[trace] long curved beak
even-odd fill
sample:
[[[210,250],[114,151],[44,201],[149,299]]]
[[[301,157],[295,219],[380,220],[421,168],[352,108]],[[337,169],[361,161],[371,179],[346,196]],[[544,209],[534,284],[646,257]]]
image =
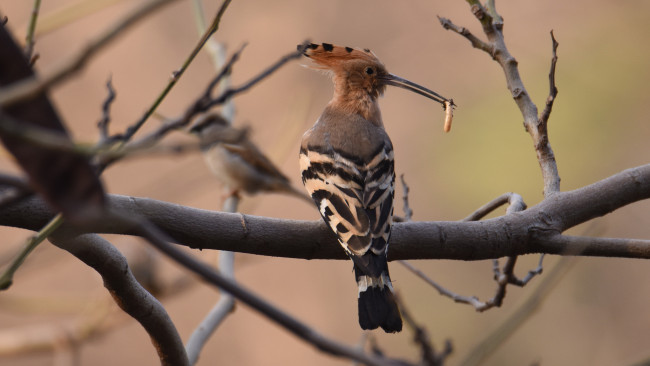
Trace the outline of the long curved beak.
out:
[[[393,74],[388,74],[385,76],[381,77],[381,79],[386,85],[390,85],[402,88],[421,95],[428,98],[438,102],[442,104],[446,107],[447,103],[453,106],[453,101],[444,97],[437,93],[433,91],[422,86],[405,79],[397,76]]]

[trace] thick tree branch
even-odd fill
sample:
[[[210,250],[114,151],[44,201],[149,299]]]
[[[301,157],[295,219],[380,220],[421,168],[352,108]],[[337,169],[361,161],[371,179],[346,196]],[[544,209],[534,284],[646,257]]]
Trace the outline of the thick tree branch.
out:
[[[409,364],[402,361],[370,355],[326,337],[289,314],[285,312],[223,275],[218,273],[207,265],[167,242],[165,235],[145,220],[133,219],[129,217],[123,220],[127,225],[131,225],[156,248],[187,269],[200,276],[209,283],[229,293],[240,301],[257,311],[298,337],[321,350],[334,356],[342,357],[361,362],[366,365],[381,366],[408,366]]]
[[[560,235],[563,231],[594,218],[602,216],[631,203],[650,198],[650,164],[626,170],[588,186],[572,191],[557,193],[525,211],[477,222],[423,222],[395,223],[389,253],[389,260],[410,259],[441,259],[480,260],[535,253],[642,258],[650,258],[650,240],[591,238],[579,238]],[[149,199],[111,195],[108,202],[113,208],[145,217],[169,235],[177,243],[194,248],[225,250],[263,255],[309,259],[347,259],[330,230],[320,221],[298,221],[201,210]],[[39,198],[31,198],[0,210],[0,225],[39,230],[53,215]],[[137,234],[131,229],[113,221],[106,220],[87,231],[103,233]]]
[[[125,257],[114,247],[109,242],[97,235],[89,234],[76,236],[67,234],[63,231],[58,231],[49,239],[57,246],[69,252],[94,269],[101,275],[105,286],[120,307],[139,322],[149,334],[161,360],[161,365],[189,365],[184,346],[180,337],[173,323],[164,308],[157,299],[144,289],[133,276],[130,271]]]

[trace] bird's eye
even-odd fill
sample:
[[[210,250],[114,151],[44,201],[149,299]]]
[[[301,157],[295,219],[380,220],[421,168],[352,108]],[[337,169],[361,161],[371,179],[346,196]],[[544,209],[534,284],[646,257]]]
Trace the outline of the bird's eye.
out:
[[[365,70],[365,73],[368,75],[372,75],[374,72],[373,68],[369,67],[368,66]]]

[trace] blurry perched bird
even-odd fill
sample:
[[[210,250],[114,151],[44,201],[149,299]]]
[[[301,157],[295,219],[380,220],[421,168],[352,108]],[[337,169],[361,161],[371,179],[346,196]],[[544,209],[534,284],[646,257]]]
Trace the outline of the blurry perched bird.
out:
[[[360,326],[364,329],[374,329],[380,327],[387,332],[399,332],[402,328],[402,321],[394,296],[387,264],[387,252],[392,223],[395,175],[392,143],[384,128],[377,100],[387,85],[398,86],[452,107],[453,102],[423,87],[388,73],[384,66],[369,49],[363,50],[324,43],[308,45],[303,54],[315,62],[314,68],[329,71],[334,83],[334,96],[312,128],[303,135],[300,151],[300,165],[303,183],[315,202],[324,220],[337,236],[340,243],[353,262],[355,275],[358,286],[358,309]]]
[[[312,201],[307,195],[293,187],[286,176],[281,173],[273,164],[248,138],[248,130],[234,128],[218,114],[209,114],[198,121],[190,128],[190,132],[198,135],[201,140],[201,149],[207,164],[213,173],[224,186],[226,191],[226,195],[239,195],[242,191],[248,194],[255,194],[259,192],[274,192],[290,194],[308,201]]]

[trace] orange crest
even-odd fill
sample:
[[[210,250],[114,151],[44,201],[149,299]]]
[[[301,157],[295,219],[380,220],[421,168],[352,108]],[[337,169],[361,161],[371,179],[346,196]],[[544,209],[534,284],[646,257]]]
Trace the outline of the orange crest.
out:
[[[311,43],[305,50],[303,54],[311,59],[317,64],[312,68],[319,69],[332,70],[334,71],[350,61],[364,62],[384,69],[383,65],[374,54],[368,49],[361,49],[334,45],[327,43],[317,44]]]

